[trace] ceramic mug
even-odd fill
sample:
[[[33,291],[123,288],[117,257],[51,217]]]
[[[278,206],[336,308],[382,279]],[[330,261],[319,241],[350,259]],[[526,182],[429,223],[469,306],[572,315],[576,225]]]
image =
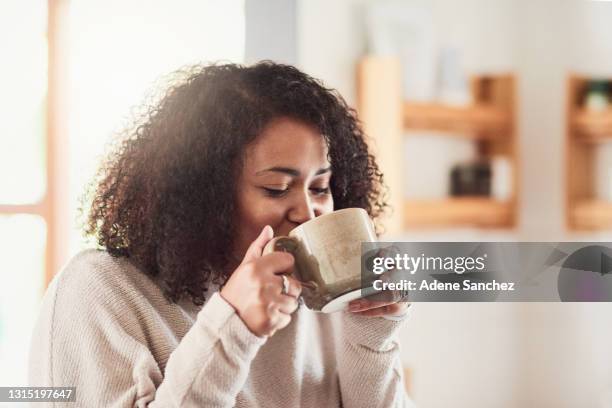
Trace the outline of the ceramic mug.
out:
[[[302,297],[306,306],[310,309],[329,313],[345,309],[349,302],[363,296],[362,289],[368,287],[362,282],[361,267],[361,242],[376,242],[377,238],[372,221],[365,210],[360,208],[347,208],[319,216],[300,225],[289,232],[288,236],[274,237],[264,248],[264,255],[273,251],[291,252],[295,259],[293,277],[302,283]]]

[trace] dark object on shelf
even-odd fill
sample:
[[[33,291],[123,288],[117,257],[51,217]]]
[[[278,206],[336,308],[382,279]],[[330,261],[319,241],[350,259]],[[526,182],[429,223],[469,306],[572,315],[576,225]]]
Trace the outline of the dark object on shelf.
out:
[[[451,196],[489,196],[491,189],[491,167],[489,162],[483,161],[463,163],[454,166],[451,172],[451,190],[450,192]]]
[[[586,91],[583,104],[588,110],[597,111],[605,110],[609,106],[610,100],[610,83],[605,80],[591,80],[586,82]]]

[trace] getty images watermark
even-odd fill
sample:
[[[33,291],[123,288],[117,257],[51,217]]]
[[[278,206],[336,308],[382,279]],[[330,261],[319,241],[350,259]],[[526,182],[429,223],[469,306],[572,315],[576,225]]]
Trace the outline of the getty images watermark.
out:
[[[423,243],[401,242],[362,243],[362,286],[367,295],[392,291],[401,293],[401,297],[411,301],[533,301],[568,302],[582,301],[589,302],[612,301],[612,243],[588,242],[432,242]]]

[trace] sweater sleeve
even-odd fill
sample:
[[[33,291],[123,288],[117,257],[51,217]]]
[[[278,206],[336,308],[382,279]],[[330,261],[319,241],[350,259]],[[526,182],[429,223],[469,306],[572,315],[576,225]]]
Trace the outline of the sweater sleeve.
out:
[[[342,312],[341,318],[342,328],[342,333],[340,337],[340,351],[337,357],[342,404],[346,408],[373,407],[386,407],[403,408],[414,407],[413,403],[405,392],[404,379],[397,334],[403,320],[393,320],[355,315],[349,312]]]
[[[246,381],[251,362],[259,349],[265,342],[265,338],[258,337],[249,330],[233,308],[216,292],[199,313],[195,325],[182,340],[179,346],[171,355],[166,368],[166,375],[155,395],[155,402],[148,407],[233,407],[236,402],[236,397]]]
[[[131,296],[127,296],[124,291],[79,278],[70,284],[54,283],[45,296],[41,313],[32,338],[29,371],[30,386],[76,386],[76,404],[69,402],[63,404],[55,403],[54,407],[186,407],[204,406],[217,407],[233,407],[237,395],[246,380],[251,361],[265,340],[251,333],[231,306],[216,292],[198,313],[196,321],[169,356],[164,374],[147,346],[147,342],[156,342],[143,329],[142,318],[134,310]]]

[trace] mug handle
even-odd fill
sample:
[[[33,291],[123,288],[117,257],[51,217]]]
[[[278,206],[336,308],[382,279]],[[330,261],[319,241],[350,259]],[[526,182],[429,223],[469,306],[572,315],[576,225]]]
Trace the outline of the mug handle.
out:
[[[279,236],[273,238],[265,245],[261,255],[265,255],[274,252],[288,252],[295,256],[295,254],[300,244],[298,240],[294,238],[287,236]],[[313,281],[306,282],[296,278],[294,273],[290,276],[300,283],[304,287],[317,291],[319,286]]]

